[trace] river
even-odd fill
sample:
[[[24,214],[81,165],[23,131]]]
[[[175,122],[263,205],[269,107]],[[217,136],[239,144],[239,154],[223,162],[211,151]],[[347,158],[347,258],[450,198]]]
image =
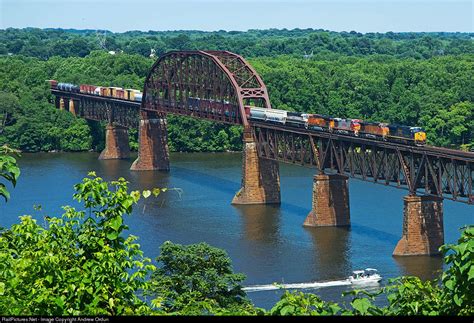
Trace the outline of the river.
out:
[[[62,214],[62,205],[77,205],[72,201],[73,185],[79,182],[92,170],[105,179],[112,180],[123,177],[130,181],[130,188],[143,190],[155,187],[179,188],[161,195],[156,199],[150,198],[140,203],[125,221],[130,226],[130,233],[136,235],[146,256],[156,259],[161,244],[167,240],[183,244],[206,242],[213,246],[225,249],[232,260],[234,271],[246,274],[245,286],[278,283],[296,283],[345,279],[354,270],[370,267],[378,269],[383,278],[382,285],[387,279],[403,275],[416,275],[423,279],[433,279],[444,266],[441,257],[391,257],[402,232],[403,197],[407,191],[352,179],[349,181],[351,228],[307,228],[302,225],[311,207],[313,169],[290,165],[280,164],[282,206],[234,206],[230,203],[241,182],[241,155],[237,153],[171,153],[171,172],[133,172],[128,169],[135,156],[129,160],[98,161],[96,153],[48,153],[24,154],[19,161],[22,173],[16,188],[11,189],[11,201],[0,206],[0,226],[7,227],[17,222],[19,215],[30,214],[40,219],[45,215],[53,216]],[[460,236],[459,227],[474,223],[473,206],[445,200],[444,205],[445,243],[455,243]],[[282,291],[262,291],[247,293],[256,306],[270,308],[280,297]],[[333,286],[311,290],[326,300],[341,301],[340,294],[351,289],[347,286]],[[41,205],[41,211],[34,211],[34,205]]]

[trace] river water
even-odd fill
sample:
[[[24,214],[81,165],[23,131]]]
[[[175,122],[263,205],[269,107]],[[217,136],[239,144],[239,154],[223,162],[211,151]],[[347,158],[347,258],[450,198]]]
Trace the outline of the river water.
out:
[[[402,275],[416,275],[423,279],[433,279],[444,266],[441,257],[391,257],[402,232],[403,197],[407,191],[356,180],[349,180],[351,228],[307,228],[302,225],[311,207],[313,169],[290,165],[280,164],[281,206],[234,206],[230,203],[241,182],[241,154],[235,153],[171,153],[171,172],[133,172],[128,169],[135,156],[129,160],[98,161],[96,153],[48,153],[24,154],[19,161],[22,173],[17,187],[11,190],[11,201],[0,204],[0,226],[7,227],[18,221],[18,215],[31,214],[41,220],[43,215],[61,215],[61,205],[77,205],[72,201],[73,185],[81,181],[92,170],[105,179],[112,180],[123,177],[130,181],[130,188],[143,190],[155,187],[180,188],[157,197],[145,200],[136,207],[132,216],[125,217],[131,234],[137,235],[145,255],[154,259],[159,253],[159,246],[166,240],[183,244],[206,242],[213,246],[225,249],[232,260],[234,271],[246,274],[245,286],[278,283],[296,283],[344,280],[354,270],[370,267],[378,269],[383,278],[382,285],[389,279]],[[444,201],[444,226],[446,243],[456,242],[460,235],[458,229],[464,225],[474,223],[474,206]],[[256,306],[270,308],[283,293],[280,289],[247,293]],[[352,288],[345,285],[306,290],[306,292],[314,292],[326,300],[341,301],[341,293]],[[41,205],[42,211],[35,211],[33,205]]]

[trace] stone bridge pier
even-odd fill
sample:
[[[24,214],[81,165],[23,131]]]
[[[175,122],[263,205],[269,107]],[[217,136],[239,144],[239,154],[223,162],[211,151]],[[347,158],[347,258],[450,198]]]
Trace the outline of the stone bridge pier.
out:
[[[106,129],[105,148],[101,153],[98,160],[121,159],[126,159],[130,157],[129,136],[127,127],[111,124],[107,124]]]
[[[244,130],[242,168],[242,187],[236,194],[232,200],[232,204],[280,204],[280,191],[279,168],[278,162],[261,158],[258,156],[257,147],[254,137],[250,130]]]
[[[167,123],[165,115],[152,112],[142,111],[139,126],[139,145],[138,158],[135,160],[130,169],[137,171],[154,170],[169,171],[170,167],[169,160],[169,152],[167,140]]]
[[[430,196],[424,196],[408,195],[404,197],[403,228],[402,238],[399,241],[393,253],[394,256],[425,255],[439,255],[439,248],[444,242],[443,213],[443,203],[441,198]]]
[[[315,227],[324,226],[350,226],[350,211],[349,198],[348,177],[343,175],[335,174],[318,174],[313,177],[313,185],[312,208],[303,225]]]

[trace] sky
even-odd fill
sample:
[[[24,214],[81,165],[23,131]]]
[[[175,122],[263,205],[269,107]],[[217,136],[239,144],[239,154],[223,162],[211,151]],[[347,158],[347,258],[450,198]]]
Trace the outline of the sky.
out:
[[[253,0],[136,0],[132,1],[114,0],[0,0],[0,30],[10,27],[19,28],[30,27],[53,28],[97,29],[121,32],[132,30],[155,30],[159,31],[170,30],[201,30],[205,31],[263,29],[276,28],[280,29],[309,28],[337,31],[378,32],[428,32],[432,31],[473,32],[473,1],[465,0],[341,0]]]

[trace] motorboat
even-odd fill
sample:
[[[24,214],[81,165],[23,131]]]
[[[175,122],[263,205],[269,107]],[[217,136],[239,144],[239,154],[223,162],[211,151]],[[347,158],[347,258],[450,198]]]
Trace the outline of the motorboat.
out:
[[[372,268],[367,268],[364,270],[359,270],[353,271],[353,273],[349,278],[350,283],[355,284],[361,284],[378,283],[382,278],[378,273],[376,269]]]

